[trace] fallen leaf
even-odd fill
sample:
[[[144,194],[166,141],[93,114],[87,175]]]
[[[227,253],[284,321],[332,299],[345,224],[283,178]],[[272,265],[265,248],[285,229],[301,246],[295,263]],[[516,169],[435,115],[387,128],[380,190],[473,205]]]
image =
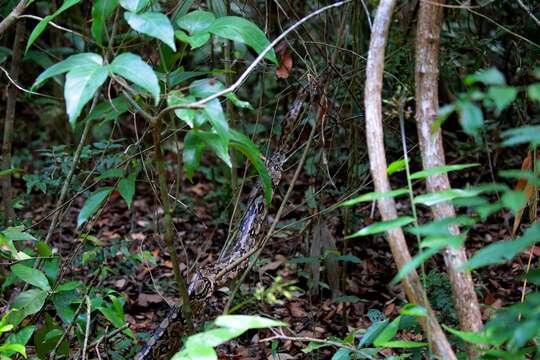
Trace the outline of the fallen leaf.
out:
[[[156,294],[152,294],[140,293],[137,298],[137,304],[142,307],[147,307],[149,306],[147,305],[160,303],[164,301],[162,297]]]

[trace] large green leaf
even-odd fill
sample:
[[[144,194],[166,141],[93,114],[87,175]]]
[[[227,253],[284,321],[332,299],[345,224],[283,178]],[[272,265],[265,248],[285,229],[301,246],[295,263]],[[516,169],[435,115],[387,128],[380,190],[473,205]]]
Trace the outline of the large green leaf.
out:
[[[170,91],[167,98],[167,102],[168,106],[182,105],[192,103],[196,101],[193,96],[185,96],[180,90]],[[174,111],[176,116],[183,121],[188,124],[190,128],[198,127],[201,124],[196,124],[196,109],[180,108]]]
[[[396,335],[398,330],[399,330],[399,326],[401,317],[399,316],[395,319],[389,324],[384,329],[376,338],[373,343],[376,347],[380,347],[385,343],[389,341]]]
[[[458,198],[462,198],[473,197],[478,195],[482,192],[477,189],[450,189],[438,192],[434,192],[421,195],[415,197],[414,202],[416,204],[423,204],[429,206],[437,204],[441,202],[450,201]]]
[[[205,79],[197,80],[190,84],[190,94],[200,98],[205,98],[210,96],[225,89],[224,83],[212,78]],[[225,95],[236,107],[242,108],[252,108],[248,102],[240,100],[234,92],[230,92]]]
[[[533,146],[540,144],[540,125],[533,125],[531,126],[526,126],[518,128],[515,128],[504,131],[501,135],[504,139],[502,143],[503,146],[512,146],[520,144],[528,143]]]
[[[466,77],[464,83],[467,85],[471,85],[477,82],[480,82],[486,85],[501,85],[501,86],[506,84],[503,74],[496,68],[493,67],[488,69],[479,71],[473,74]]]
[[[489,245],[476,252],[472,258],[465,264],[466,269],[470,270],[489,265],[502,263],[512,259],[512,258],[540,240],[540,223],[536,223],[528,229],[523,236],[515,240],[500,241]]]
[[[205,32],[210,26],[214,21],[216,17],[213,13],[205,11],[200,10],[196,10],[178,18],[176,22],[179,27],[187,31],[191,34]]]
[[[286,323],[263,317],[250,315],[222,315],[217,317],[215,321],[215,325],[228,328],[241,329],[257,329],[275,327],[279,327],[288,326]]]
[[[173,28],[167,16],[158,12],[147,12],[140,14],[128,11],[124,13],[124,17],[132,29],[140,33],[159,39],[169,46],[174,51],[176,51]]]
[[[10,323],[14,325],[18,325],[24,318],[28,316],[36,313],[41,310],[44,304],[47,297],[47,292],[40,289],[36,289],[34,288],[21,293],[15,298],[13,302],[12,307],[17,309],[18,311],[10,313],[9,319]]]
[[[481,164],[475,163],[471,164],[466,164],[448,165],[430,168],[422,171],[416,172],[410,175],[410,179],[419,179],[428,177],[434,175],[465,169],[467,168],[479,166]]]
[[[374,223],[352,234],[345,237],[347,239],[364,236],[370,235],[383,232],[395,228],[404,226],[414,221],[414,218],[409,216],[402,216],[395,219]]]
[[[120,0],[120,5],[125,9],[132,12],[138,12],[146,7],[150,2],[150,0]]]
[[[101,46],[103,45],[103,33],[106,28],[106,21],[109,16],[115,11],[119,4],[119,0],[95,0],[92,9],[92,22],[91,31],[92,35],[98,44]]]
[[[229,131],[231,143],[230,141],[230,145],[240,151],[251,163],[255,168],[260,176],[264,191],[266,204],[269,205],[272,197],[272,182],[265,165],[261,158],[261,153],[253,142],[243,134],[233,129]]]
[[[130,209],[135,191],[135,186],[137,174],[136,172],[131,172],[127,178],[120,179],[118,186],[118,190],[120,194],[126,202]]]
[[[527,93],[530,98],[535,101],[540,102],[540,83],[534,83],[536,84],[529,85],[527,88]]]
[[[66,103],[66,107],[70,122],[73,126],[76,120],[80,114],[85,104],[90,101],[100,86],[104,83],[108,76],[108,71],[106,67],[92,64],[94,65],[87,65],[75,68],[69,71],[66,76],[66,81],[64,89],[64,95]]]
[[[49,282],[46,277],[41,271],[25,265],[19,263],[12,266],[11,269],[12,273],[16,276],[21,280],[37,287],[45,291],[50,291],[51,289]]]
[[[186,176],[191,182],[193,173],[197,170],[200,162],[201,155],[206,145],[202,138],[201,139],[200,131],[192,130],[187,132],[184,138],[183,160]],[[219,141],[218,134],[213,134],[218,138],[218,143]]]
[[[495,104],[496,109],[495,113],[497,116],[509,105],[513,102],[517,95],[517,89],[513,87],[491,86],[488,90],[488,96],[492,99]]]
[[[246,44],[260,54],[270,43],[263,31],[253,23],[243,18],[234,16],[225,16],[215,20],[207,30],[209,32],[221,37]],[[266,58],[278,65],[278,62],[274,50],[271,50],[266,56]]]
[[[50,21],[71,7],[79,3],[82,0],[65,0],[61,7],[51,15],[47,16],[40,21],[36,26],[30,35],[27,43],[26,52],[37,39],[45,29]]]
[[[105,200],[113,190],[113,187],[105,187],[97,190],[91,194],[85,202],[78,216],[77,223],[77,229],[90,218],[101,206]]]
[[[469,100],[460,100],[458,104],[457,110],[459,114],[459,120],[462,127],[465,132],[470,135],[476,135],[478,131],[483,125],[484,121],[483,114],[480,108]]]
[[[193,352],[189,349],[195,349],[202,346],[207,347],[214,347],[222,344],[240,335],[245,332],[249,328],[236,328],[228,327],[226,328],[219,328],[206,331],[202,333],[196,334],[189,337],[186,341],[186,347],[191,356]]]
[[[190,45],[192,49],[195,49],[200,47],[206,44],[210,38],[210,34],[206,32],[198,33],[196,33],[190,36],[183,31],[181,30],[176,30],[174,33],[175,37],[179,40]]]
[[[34,89],[39,85],[46,80],[50,78],[70,71],[77,68],[84,66],[92,65],[101,66],[103,63],[103,59],[100,55],[93,53],[82,53],[73,55],[58,63],[48,68],[40,74],[32,86],[32,89]]]
[[[110,71],[134,83],[152,94],[156,105],[159,103],[160,89],[158,79],[152,68],[142,60],[140,56],[130,53],[123,53],[115,58],[109,66]]]
[[[211,123],[213,128],[220,137],[224,145],[227,146],[229,140],[230,130],[224,113],[223,108],[219,99],[213,99],[205,104],[203,111],[208,121]],[[228,166],[232,166],[230,162],[228,162]]]
[[[124,96],[120,96],[113,99],[107,99],[97,104],[87,117],[82,121],[84,122],[91,121],[99,119],[106,121],[117,119],[122,114],[129,110],[130,104]]]

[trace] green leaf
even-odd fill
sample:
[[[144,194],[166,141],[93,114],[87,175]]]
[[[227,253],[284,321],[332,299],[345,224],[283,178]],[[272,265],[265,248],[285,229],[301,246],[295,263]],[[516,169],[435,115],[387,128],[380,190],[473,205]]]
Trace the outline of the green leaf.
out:
[[[340,206],[352,206],[362,202],[369,202],[377,200],[383,198],[397,197],[408,193],[408,189],[402,188],[403,189],[398,189],[386,192],[372,192],[361,195],[360,196],[346,201],[340,204]]]
[[[106,28],[106,21],[109,16],[115,11],[119,4],[119,0],[94,0],[92,11],[92,22],[91,31],[92,35],[96,41],[100,46],[103,46],[103,34]]]
[[[226,120],[225,115],[221,103],[218,99],[213,99],[205,104],[203,111],[207,119],[212,125],[213,128],[220,137],[225,146],[227,146],[230,133],[229,125]],[[231,167],[230,161],[226,161],[228,166]]]
[[[108,320],[117,328],[121,328],[124,324],[124,321],[118,313],[111,307],[98,307],[98,309],[105,317]]]
[[[381,347],[381,344],[383,344],[391,340],[396,334],[399,329],[399,325],[401,317],[399,316],[395,319],[387,326],[384,329],[377,337],[374,341],[373,344],[377,347]]]
[[[135,191],[135,186],[137,174],[136,172],[131,172],[127,178],[120,179],[118,186],[118,190],[123,199],[125,200],[130,209]]]
[[[400,315],[404,315],[418,317],[424,317],[428,316],[427,310],[423,307],[415,304],[406,304],[400,311]]]
[[[257,329],[275,327],[279,327],[288,326],[286,323],[279,321],[258,316],[246,315],[222,315],[217,317],[215,321],[215,325],[228,328],[241,329]]]
[[[217,354],[213,348],[209,346],[202,344],[199,345],[195,347],[188,347],[187,350],[188,355],[188,359],[205,360],[218,360]]]
[[[219,328],[210,330],[197,334],[191,336],[187,339],[185,344],[187,349],[189,353],[193,356],[192,350],[193,351],[200,347],[213,347],[218,346],[240,335],[245,332],[248,328],[240,328],[227,327],[223,328]]]
[[[467,332],[454,329],[447,326],[443,324],[443,328],[449,332],[457,336],[463,340],[470,343],[477,345],[492,344],[493,342],[490,337],[483,334],[484,333],[472,332]]]
[[[30,240],[34,241],[37,240],[35,237],[30,234],[26,232],[21,231],[22,227],[10,227],[0,232],[0,234],[4,236],[7,240],[12,241]]]
[[[527,89],[528,96],[533,100],[540,102],[540,83],[534,83],[536,84],[529,85]]]
[[[404,340],[395,340],[393,341],[389,341],[379,344],[380,347],[389,348],[405,348],[403,349],[412,348],[416,348],[428,346],[428,342],[419,342]]]
[[[458,102],[458,106],[457,110],[459,114],[459,120],[462,127],[465,132],[470,135],[476,135],[478,131],[483,125],[484,121],[483,114],[480,108],[469,100],[462,100]]]
[[[120,168],[115,168],[107,170],[101,174],[96,179],[96,181],[100,181],[105,179],[118,178],[122,177],[124,173],[124,170]]]
[[[44,304],[47,297],[47,292],[40,289],[30,289],[19,294],[14,300],[12,306],[18,310],[18,311],[10,313],[10,322],[14,325],[18,325],[24,318],[28,316],[36,313],[41,310]]]
[[[498,115],[509,105],[513,102],[517,95],[517,90],[513,87],[490,86],[488,90],[488,96],[492,99],[495,104],[496,109],[495,114]]]
[[[190,45],[192,49],[195,49],[200,47],[206,44],[210,38],[210,34],[205,32],[201,33],[196,33],[191,36],[190,36],[183,31],[181,30],[176,30],[174,33],[175,37],[179,40]]]
[[[358,237],[365,236],[387,231],[395,228],[404,226],[414,221],[414,218],[409,216],[402,216],[395,219],[374,223],[352,234],[345,237],[347,239]]]
[[[105,200],[109,195],[113,189],[112,187],[105,187],[97,190],[88,197],[83,206],[78,216],[77,223],[77,228],[78,228],[89,219],[90,219],[95,212],[99,209]]]
[[[206,31],[215,20],[215,15],[210,12],[200,10],[196,10],[178,18],[176,22],[179,27],[187,31],[192,34],[197,33],[202,33]]]
[[[120,96],[112,100],[108,99],[103,101],[97,104],[92,111],[83,121],[83,123],[89,121],[100,119],[104,121],[114,120],[124,113],[129,110],[130,104],[124,96]]]
[[[120,0],[120,5],[125,9],[132,12],[138,12],[146,7],[150,2],[150,0]]]
[[[406,166],[406,162],[405,159],[401,159],[393,162],[387,167],[387,171],[388,175],[404,170]]]
[[[159,39],[170,47],[174,51],[176,51],[173,28],[167,16],[158,12],[147,12],[140,14],[128,11],[124,13],[124,17],[132,29],[140,33]]]
[[[115,58],[109,66],[109,70],[117,75],[121,76],[146,90],[153,95],[155,105],[159,104],[160,92],[160,88],[158,79],[152,68],[142,60],[140,56],[130,53],[123,53]]]
[[[6,341],[8,343],[25,345],[27,344],[36,328],[36,326],[31,325],[33,326],[27,326],[23,328],[16,333],[13,333],[9,335]]]
[[[28,358],[25,350],[25,346],[20,344],[6,343],[0,346],[0,354],[4,353],[15,352],[21,354],[24,358]],[[10,358],[5,358],[8,359]]]
[[[241,152],[251,163],[257,171],[260,177],[265,195],[265,201],[268,207],[272,198],[272,181],[269,175],[265,163],[261,159],[261,153],[253,142],[243,134],[231,128],[230,133],[230,145]]]
[[[207,31],[221,37],[246,44],[255,50],[259,54],[270,44],[264,32],[253,23],[243,18],[234,16],[225,16],[215,20],[207,30]],[[271,50],[265,57],[277,65],[278,63],[274,50]]]
[[[65,0],[61,7],[51,15],[47,16],[40,21],[36,26],[30,35],[27,43],[26,52],[37,39],[45,29],[50,21],[71,7],[79,3],[81,0]]]
[[[31,89],[35,90],[41,83],[50,78],[70,71],[71,70],[84,66],[91,65],[96,65],[100,66],[103,65],[103,59],[100,55],[93,53],[82,53],[73,55],[58,63],[48,68],[40,74],[33,85]]]
[[[64,89],[64,95],[66,103],[66,107],[71,125],[74,126],[77,119],[81,112],[83,107],[90,101],[100,86],[104,83],[108,76],[107,68],[100,65],[93,65],[87,65],[72,69],[66,74],[66,81]]]
[[[540,223],[536,223],[527,230],[523,236],[515,240],[501,241],[491,244],[476,252],[472,258],[464,265],[467,270],[471,270],[489,265],[503,263],[509,260],[540,240]]]
[[[416,235],[425,236],[440,236],[438,237],[448,236],[452,235],[449,230],[448,226],[453,225],[465,225],[470,226],[475,224],[477,222],[472,218],[464,215],[460,215],[455,217],[441,219],[418,226],[410,227],[406,229],[409,232]]]
[[[464,198],[477,196],[481,191],[473,189],[449,189],[438,192],[434,192],[421,195],[415,197],[414,202],[416,204],[423,204],[427,206],[431,206],[442,202],[449,201],[453,200],[457,198]]]
[[[439,109],[436,120],[433,124],[431,131],[433,133],[437,131],[448,118],[456,109],[456,106],[453,104],[449,104],[441,107]]]
[[[11,265],[11,270],[15,276],[16,276],[21,280],[37,287],[45,291],[50,291],[51,288],[47,279],[45,275],[40,271],[27,266],[22,264],[17,264],[12,266]]]
[[[378,336],[384,329],[387,325],[388,324],[388,320],[382,320],[384,321],[379,321],[375,322],[369,327],[361,338],[358,344],[358,348],[361,348],[368,345],[372,344],[375,338],[379,337]]]
[[[527,200],[526,194],[522,191],[508,191],[502,196],[501,200],[503,205],[508,208],[515,214],[525,207]]]
[[[467,168],[479,166],[481,164],[475,163],[470,164],[465,164],[449,165],[430,168],[429,169],[413,173],[409,176],[411,180],[420,179],[439,174],[444,173],[449,173],[447,172],[462,170]]]
[[[422,251],[417,254],[399,270],[398,274],[394,277],[390,283],[391,286],[393,286],[397,283],[410,272],[418,267],[432,256],[438,252],[440,248],[435,247],[433,248],[429,248],[424,251]]]
[[[194,130],[187,132],[184,138],[183,160],[186,176],[191,182],[193,173],[197,170],[200,162],[201,155],[206,145],[204,141],[201,141],[201,136],[199,131]],[[217,134],[214,135],[218,138]]]
[[[486,85],[500,85],[502,86],[506,84],[503,74],[496,68],[493,67],[488,69],[479,71],[474,74],[467,76],[463,82],[467,85],[471,85],[477,82],[480,82]]]
[[[528,143],[532,146],[540,145],[540,125],[534,126],[528,126],[507,130],[501,133],[504,140],[502,143],[503,146],[512,146],[521,144]]]
[[[167,105],[170,106],[183,105],[195,102],[195,98],[192,96],[185,96],[180,90],[176,90],[169,93],[167,99]],[[188,124],[190,128],[194,128],[196,125],[196,109],[180,108],[175,110],[174,111],[176,116],[183,121]],[[198,127],[203,124],[197,124]]]

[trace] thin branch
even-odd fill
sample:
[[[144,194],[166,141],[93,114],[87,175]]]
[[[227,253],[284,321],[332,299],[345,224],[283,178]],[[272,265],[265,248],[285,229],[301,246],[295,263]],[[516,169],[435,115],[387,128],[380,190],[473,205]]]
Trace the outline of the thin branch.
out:
[[[527,13],[533,20],[539,27],[540,25],[540,21],[533,13],[523,2],[522,0],[517,0],[517,2]]]
[[[9,28],[15,24],[20,16],[24,11],[26,8],[28,1],[29,0],[21,0],[10,13],[5,19],[0,22],[0,39],[1,39],[3,35]]]
[[[52,21],[50,21],[47,23],[51,25],[51,26],[63,31],[79,36],[84,39],[88,41],[90,40],[91,42],[91,39],[90,39],[84,35],[78,32],[61,26]],[[43,18],[35,15],[22,15],[18,16],[19,19],[23,18],[27,18],[40,21],[44,19]]]
[[[6,76],[11,84],[21,91],[29,94],[34,95],[40,96],[53,99],[61,100],[61,98],[56,97],[36,92],[32,91],[26,89],[20,85],[11,77],[9,73],[4,67],[0,66],[0,71],[2,71]]]

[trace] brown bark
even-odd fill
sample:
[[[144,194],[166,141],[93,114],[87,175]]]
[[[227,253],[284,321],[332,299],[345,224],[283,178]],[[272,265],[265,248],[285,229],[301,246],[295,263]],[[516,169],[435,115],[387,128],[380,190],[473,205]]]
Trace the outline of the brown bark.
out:
[[[15,119],[17,90],[14,84],[8,83],[7,88],[7,96],[6,113],[4,121],[4,130],[2,148],[2,170],[7,170],[11,168],[11,163],[13,128]],[[20,21],[17,26],[14,41],[10,71],[10,76],[13,81],[17,82],[19,78],[24,37],[25,27],[25,21]],[[6,224],[14,217],[14,211],[12,207],[12,198],[11,173],[2,177],[2,193],[4,213],[4,220]]]
[[[379,192],[386,192],[391,190],[386,170],[387,166],[383,137],[381,93],[383,81],[384,57],[389,27],[396,0],[380,0],[372,30],[366,70],[365,103],[367,144],[371,171],[374,182],[375,190]],[[402,283],[406,294],[410,302],[420,305],[428,311],[428,317],[420,319],[423,327],[432,345],[433,351],[443,359],[457,359],[433,312],[416,271],[411,271],[403,278]],[[399,270],[412,259],[410,255],[401,227],[387,231],[387,238],[395,261]],[[391,220],[397,217],[394,198],[383,198],[378,201],[378,207],[383,220]]]
[[[432,132],[433,124],[436,118],[439,106],[438,89],[438,56],[443,15],[443,8],[444,0],[433,0],[433,2],[421,2],[417,26],[415,79],[416,85],[416,119],[421,152],[424,170],[445,165],[445,156],[441,131]],[[482,320],[478,302],[470,272],[460,272],[459,268],[468,260],[464,247],[456,249],[449,247],[444,250],[443,254],[452,287],[462,331],[479,331],[482,327]],[[430,176],[426,180],[427,192],[435,192],[450,189],[450,184],[447,172]],[[431,206],[434,220],[455,217],[455,209],[449,201]],[[461,230],[455,225],[450,227],[451,234],[459,235]]]
[[[21,0],[10,13],[9,15],[0,22],[0,39],[2,38],[3,34],[17,22],[18,18],[24,11],[26,7],[28,0]]]

